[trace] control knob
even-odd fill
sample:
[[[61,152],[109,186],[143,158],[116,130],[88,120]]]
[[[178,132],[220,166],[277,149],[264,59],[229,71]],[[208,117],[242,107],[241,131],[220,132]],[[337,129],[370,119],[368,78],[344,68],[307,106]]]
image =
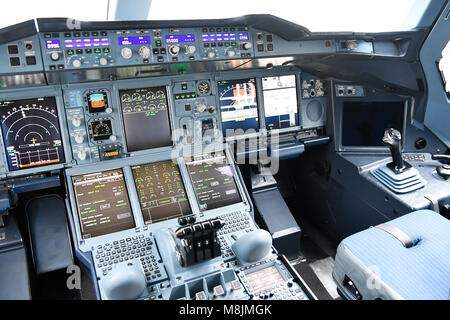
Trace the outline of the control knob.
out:
[[[207,106],[203,104],[198,104],[196,107],[196,111],[200,113],[204,112],[205,110],[206,112]]]
[[[129,59],[131,58],[133,54],[131,49],[127,47],[123,47],[125,48],[122,48],[121,52],[121,56],[125,59]]]
[[[59,60],[61,55],[60,54],[59,52],[52,52],[50,55],[51,60],[53,61],[57,61]]]
[[[78,68],[80,67],[82,63],[81,62],[80,60],[76,59],[75,58],[72,62],[73,67]]]
[[[196,47],[191,45],[187,46],[186,45],[185,50],[186,54],[194,54],[196,50]]]
[[[252,44],[250,42],[246,42],[242,44],[242,47],[244,50],[248,50],[252,48]]]
[[[106,58],[102,57],[99,61],[100,65],[107,65],[108,61]]]
[[[111,135],[110,138],[111,141],[115,142],[117,139],[118,138],[114,135]]]
[[[86,159],[87,154],[85,150],[81,150],[77,152],[77,156],[81,161],[82,159],[82,161]]]
[[[139,54],[142,58],[146,59],[150,57],[151,53],[150,48],[147,46],[142,46],[139,50]]]
[[[72,121],[72,125],[75,127],[80,127],[81,123],[81,119],[79,118],[73,118]]]
[[[234,57],[236,53],[234,52],[236,51],[230,50],[228,51],[227,52],[228,57],[232,58],[233,57]]]
[[[178,55],[180,51],[180,47],[177,45],[172,45],[174,46],[170,46],[169,49],[169,53],[174,56],[177,56]]]
[[[75,141],[79,144],[82,144],[84,141],[84,136],[81,134],[76,134],[74,137]]]
[[[212,58],[210,59],[216,58],[216,53],[212,51],[208,52],[208,58]]]

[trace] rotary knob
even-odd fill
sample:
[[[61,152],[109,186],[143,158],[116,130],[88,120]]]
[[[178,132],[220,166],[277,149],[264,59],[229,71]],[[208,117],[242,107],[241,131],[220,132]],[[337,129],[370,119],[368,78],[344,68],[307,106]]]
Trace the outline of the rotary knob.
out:
[[[74,138],[76,143],[81,144],[84,142],[84,136],[81,134],[76,134]]]
[[[174,56],[177,56],[178,55],[180,51],[180,47],[177,45],[172,45],[174,46],[170,46],[169,49],[169,53]]]
[[[246,42],[242,44],[242,47],[244,50],[248,50],[252,48],[252,44],[250,42]]]
[[[142,58],[146,59],[150,57],[151,53],[150,48],[147,46],[142,46],[139,50],[139,54]]]
[[[232,58],[233,57],[234,57],[236,53],[234,52],[236,51],[230,50],[227,52],[228,57]]]
[[[118,138],[114,135],[111,135],[110,138],[111,141],[115,142],[117,139]]]
[[[206,112],[207,106],[203,104],[198,104],[196,107],[196,111],[200,113],[204,112],[205,110]]]
[[[81,161],[82,159],[82,161],[86,159],[87,154],[86,151],[82,150],[81,150],[77,152],[77,156]]]
[[[133,54],[131,49],[127,47],[123,47],[125,48],[122,48],[121,52],[121,56],[125,59],[129,59],[131,58]]]
[[[51,60],[53,61],[57,61],[59,60],[61,55],[60,54],[59,52],[52,52],[50,55]]]
[[[194,54],[196,50],[196,47],[191,45],[185,47],[186,54]]]
[[[106,58],[102,57],[99,61],[100,65],[105,66],[103,65],[107,65],[108,61]]]
[[[212,51],[208,52],[208,58],[212,59],[215,58],[216,58],[216,53]]]
[[[73,67],[78,68],[80,67],[82,63],[81,62],[80,60],[76,59],[72,61],[72,63]]]
[[[72,125],[75,127],[80,127],[81,123],[81,119],[79,118],[73,118],[72,121]]]

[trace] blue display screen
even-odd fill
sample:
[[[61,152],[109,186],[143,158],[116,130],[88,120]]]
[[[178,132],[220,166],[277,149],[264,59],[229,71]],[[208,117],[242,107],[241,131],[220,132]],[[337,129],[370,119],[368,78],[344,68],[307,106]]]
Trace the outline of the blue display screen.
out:
[[[118,38],[118,42],[120,46],[129,45],[134,45],[151,44],[151,41],[149,36],[134,36],[130,37],[120,37]]]
[[[46,40],[46,48],[49,49],[59,49],[60,47],[60,41],[58,40]]]
[[[205,42],[227,41],[236,41],[236,34],[230,33],[214,33],[212,34],[203,34],[202,37],[202,41]]]
[[[166,43],[170,44],[177,43],[186,43],[195,42],[195,37],[193,34],[190,34],[186,35],[170,35],[165,37]]]

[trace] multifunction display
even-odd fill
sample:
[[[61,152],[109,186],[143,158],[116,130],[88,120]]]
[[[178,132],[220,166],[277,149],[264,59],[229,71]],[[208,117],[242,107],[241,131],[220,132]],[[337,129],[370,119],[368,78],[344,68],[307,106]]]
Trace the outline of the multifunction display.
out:
[[[111,170],[72,177],[73,186],[77,205],[83,239],[94,237],[125,230],[136,227],[135,225],[122,170],[122,169]]]
[[[255,292],[259,292],[270,288],[275,286],[280,283],[284,282],[283,276],[281,274],[275,266],[271,266],[257,271],[246,274],[246,277],[254,293]]]
[[[236,80],[227,80],[218,82],[218,87],[220,104],[220,108],[222,120],[222,129],[225,137],[237,135],[245,133],[257,132],[259,127],[258,114],[258,105],[256,84],[256,80],[254,79]]]
[[[296,82],[296,75],[287,75],[285,76],[281,76],[262,78],[264,105],[266,128],[269,130],[293,127],[298,125],[298,106]]]
[[[241,202],[241,197],[237,188],[232,168],[223,153],[217,153],[215,154],[194,156],[186,160],[187,167],[194,187],[197,200],[201,211],[209,210],[226,206]]]
[[[132,171],[140,202],[145,224],[149,224],[178,217],[184,215],[188,215],[192,213],[182,180],[181,181],[180,172],[178,166],[174,161],[170,160],[161,162],[132,167]]]
[[[10,171],[39,166],[61,163],[65,161],[61,137],[56,101],[54,97],[44,97],[38,98],[0,102],[1,127],[5,149],[7,156],[8,164]]]
[[[137,151],[172,145],[171,136],[171,131],[169,119],[167,96],[165,87],[154,87],[147,88],[120,90],[119,94],[122,107],[124,126],[128,151],[132,152]]]

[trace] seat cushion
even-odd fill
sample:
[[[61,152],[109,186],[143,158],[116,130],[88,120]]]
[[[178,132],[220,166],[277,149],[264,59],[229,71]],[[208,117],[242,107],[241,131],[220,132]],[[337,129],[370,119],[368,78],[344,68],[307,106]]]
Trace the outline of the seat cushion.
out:
[[[397,228],[405,233],[413,240],[414,246],[407,248],[395,237],[384,230],[377,228],[370,228],[344,239],[339,246],[337,251],[333,273],[333,277],[342,293],[348,298],[353,298],[348,287],[344,285],[346,276],[351,280],[361,295],[363,299],[432,299],[445,300],[450,299],[450,221],[430,210],[419,210],[386,223]]]

